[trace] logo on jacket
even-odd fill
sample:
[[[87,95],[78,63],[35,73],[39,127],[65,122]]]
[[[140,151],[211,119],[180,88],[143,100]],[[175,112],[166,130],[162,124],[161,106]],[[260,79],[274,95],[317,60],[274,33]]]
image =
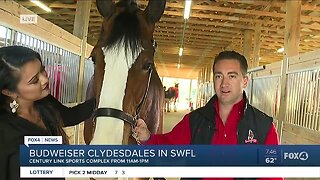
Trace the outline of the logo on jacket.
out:
[[[246,139],[245,142],[247,145],[248,143],[253,144],[251,143],[257,144],[257,139],[254,138],[254,134],[252,130],[250,129],[249,128],[248,135],[247,141]]]

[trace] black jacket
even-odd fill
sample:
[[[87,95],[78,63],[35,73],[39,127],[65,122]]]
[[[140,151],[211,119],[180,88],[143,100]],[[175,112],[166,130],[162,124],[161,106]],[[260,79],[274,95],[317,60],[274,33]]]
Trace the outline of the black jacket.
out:
[[[44,136],[57,135],[57,131],[50,127],[49,122],[48,124],[44,118],[43,120],[45,125],[47,129],[41,128],[27,120],[14,114],[7,112],[3,110],[0,110],[0,180],[20,180],[19,152],[20,144],[24,144],[24,136]],[[60,115],[62,119],[65,126],[72,126],[78,124],[91,116],[95,107],[95,99],[88,100],[84,103],[71,108],[68,108],[64,106],[57,100],[52,96],[50,95],[45,98],[39,101],[45,101],[49,103]],[[57,121],[55,125],[57,126]]]
[[[267,136],[272,124],[273,119],[269,116],[252,106],[248,102],[244,91],[243,96],[245,99],[246,103],[243,116],[240,121],[238,125],[238,144],[245,144],[245,141],[250,142],[246,144],[256,144],[249,140],[250,138],[250,129],[254,137],[251,137],[257,140],[257,144],[264,144]],[[216,117],[216,112],[214,107],[214,103],[217,99],[217,95],[214,95],[205,106],[198,109],[192,112],[189,119],[191,131],[191,144],[211,144],[216,127],[215,123]],[[237,180],[252,180],[257,178],[234,178]],[[203,178],[180,178],[186,180],[200,180]],[[201,133],[198,133],[198,129],[201,129]]]
[[[265,140],[272,125],[273,118],[269,116],[249,104],[244,92],[243,97],[245,98],[246,104],[244,110],[243,116],[240,121],[238,125],[238,144],[245,144],[245,142],[249,140],[251,134],[251,137],[257,140],[257,144],[265,144]],[[190,114],[190,121],[189,119],[191,130],[191,144],[211,144],[214,133],[216,129],[215,122],[216,114],[214,106],[214,102],[218,99],[216,95],[214,95],[205,106],[198,109],[194,111]],[[202,129],[201,133],[198,133],[198,129]],[[252,143],[255,144],[253,141],[248,141]]]

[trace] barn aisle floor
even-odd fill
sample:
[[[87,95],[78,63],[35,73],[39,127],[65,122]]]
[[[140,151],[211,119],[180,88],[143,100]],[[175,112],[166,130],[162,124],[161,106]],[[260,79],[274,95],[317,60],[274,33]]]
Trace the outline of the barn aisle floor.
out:
[[[164,115],[164,125],[163,132],[165,133],[170,132],[175,125],[179,122],[181,121],[184,116],[185,115],[191,111],[188,110],[180,110],[176,112],[165,112]]]

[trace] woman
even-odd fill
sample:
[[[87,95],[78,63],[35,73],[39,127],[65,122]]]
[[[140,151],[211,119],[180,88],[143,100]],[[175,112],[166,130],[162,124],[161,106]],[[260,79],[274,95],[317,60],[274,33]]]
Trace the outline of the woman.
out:
[[[48,82],[48,78],[41,61],[40,55],[36,52],[28,48],[19,46],[13,46],[0,48],[0,158],[0,180],[13,180],[20,179],[19,156],[19,145],[23,144],[24,136],[62,136],[64,145],[68,143],[67,137],[62,128],[64,126],[72,126],[77,124],[91,116],[95,107],[95,99],[88,100],[84,103],[72,108],[68,108],[64,106],[52,96],[49,93]]]

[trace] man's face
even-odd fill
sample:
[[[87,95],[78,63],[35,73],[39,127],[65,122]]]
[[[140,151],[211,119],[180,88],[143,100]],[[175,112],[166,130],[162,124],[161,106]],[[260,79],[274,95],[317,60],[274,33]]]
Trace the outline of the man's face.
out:
[[[242,95],[244,88],[246,88],[248,81],[248,76],[243,76],[242,73],[240,64],[241,63],[236,60],[232,59],[223,59],[225,60],[220,60],[215,66],[213,71],[214,75],[214,88],[218,98],[219,103],[225,105],[232,105],[238,102],[242,99]]]

